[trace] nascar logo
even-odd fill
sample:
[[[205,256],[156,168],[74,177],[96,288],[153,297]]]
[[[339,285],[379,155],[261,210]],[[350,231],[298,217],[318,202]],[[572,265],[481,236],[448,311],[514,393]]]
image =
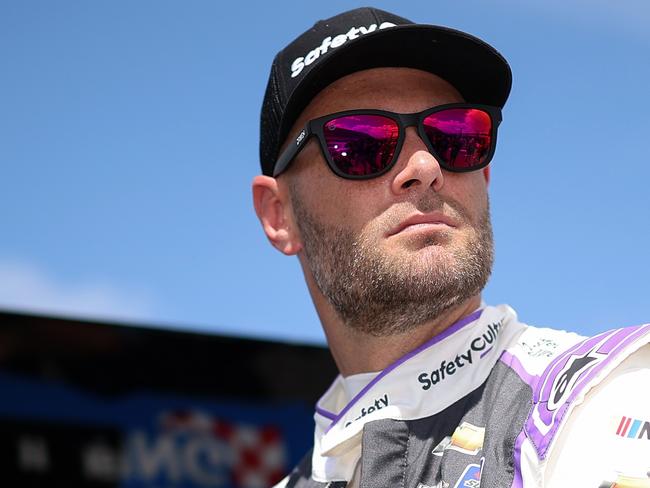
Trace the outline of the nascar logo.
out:
[[[638,419],[635,419],[623,416],[620,421],[616,433],[617,436],[623,437],[640,439],[645,438],[646,440],[650,440],[650,421],[646,421]]]

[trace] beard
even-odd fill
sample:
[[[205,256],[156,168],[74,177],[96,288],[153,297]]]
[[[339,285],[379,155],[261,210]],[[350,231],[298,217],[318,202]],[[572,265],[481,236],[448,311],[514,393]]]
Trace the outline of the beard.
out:
[[[370,223],[357,233],[346,227],[321,223],[305,206],[296,191],[290,191],[291,200],[302,240],[305,259],[318,288],[334,309],[344,324],[355,331],[378,337],[403,334],[437,318],[447,311],[476,295],[484,288],[490,276],[493,262],[493,236],[489,212],[489,201],[473,225],[467,211],[457,201],[424,195],[415,205],[407,204],[374,223]],[[405,251],[394,253],[382,252],[380,247],[382,231],[402,221],[416,209],[424,213],[438,210],[454,216],[467,238],[453,239],[460,229],[455,229],[401,236],[406,247]]]

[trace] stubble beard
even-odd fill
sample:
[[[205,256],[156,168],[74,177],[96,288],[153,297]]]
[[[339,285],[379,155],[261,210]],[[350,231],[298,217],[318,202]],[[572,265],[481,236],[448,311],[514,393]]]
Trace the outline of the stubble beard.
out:
[[[302,203],[302,199],[292,190],[292,204],[302,238],[305,258],[317,287],[330,303],[344,324],[355,331],[379,337],[406,333],[436,319],[449,310],[478,294],[485,286],[491,273],[494,255],[493,237],[488,204],[462,245],[448,246],[450,237],[443,232],[427,235],[424,245],[440,246],[444,252],[429,254],[421,259],[410,259],[383,255],[364,233],[356,235],[347,227],[322,224]],[[429,212],[447,203],[467,226],[469,221],[466,211],[457,202],[427,201],[423,200],[415,207],[422,212]]]

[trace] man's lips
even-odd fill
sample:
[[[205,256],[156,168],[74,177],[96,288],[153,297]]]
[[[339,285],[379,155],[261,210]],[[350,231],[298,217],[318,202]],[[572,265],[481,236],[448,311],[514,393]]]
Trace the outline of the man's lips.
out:
[[[452,219],[450,217],[438,212],[426,214],[415,214],[403,221],[388,233],[388,237],[401,233],[401,232],[419,229],[424,229],[434,225],[439,226],[457,227],[457,223]]]

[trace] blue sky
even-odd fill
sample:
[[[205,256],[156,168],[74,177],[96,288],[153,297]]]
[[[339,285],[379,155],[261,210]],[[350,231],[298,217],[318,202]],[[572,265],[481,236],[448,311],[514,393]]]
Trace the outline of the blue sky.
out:
[[[269,246],[253,213],[250,182],[259,171],[258,142],[259,109],[273,55],[316,20],[365,3],[350,2],[82,1],[4,1],[0,5],[0,166],[0,308],[304,342],[324,342],[297,260],[283,256]],[[513,0],[449,0],[424,2],[380,1],[376,6],[423,23],[441,24],[470,32],[492,43],[510,62],[514,75],[513,91],[505,111],[492,171],[491,200],[497,250],[494,275],[483,297],[490,303],[510,303],[525,322],[592,333],[608,328],[650,321],[648,301],[650,182],[650,62],[650,4],[645,0],[553,0],[520,2]]]

